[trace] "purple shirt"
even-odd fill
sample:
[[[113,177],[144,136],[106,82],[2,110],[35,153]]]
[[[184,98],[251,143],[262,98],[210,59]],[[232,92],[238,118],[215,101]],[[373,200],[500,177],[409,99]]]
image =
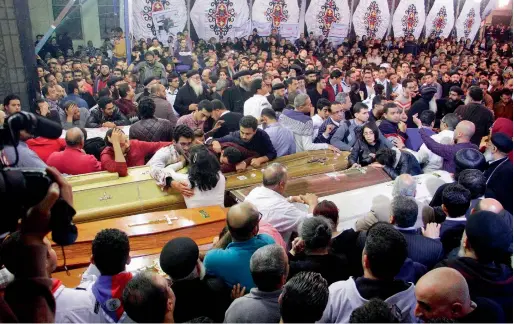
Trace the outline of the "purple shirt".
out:
[[[475,144],[469,142],[465,143],[459,143],[451,145],[442,144],[437,142],[430,137],[430,133],[427,129],[421,128],[419,132],[423,141],[429,150],[435,154],[441,156],[443,160],[442,170],[446,171],[450,173],[455,173],[455,166],[454,157],[457,152],[462,149],[466,148],[479,149]]]

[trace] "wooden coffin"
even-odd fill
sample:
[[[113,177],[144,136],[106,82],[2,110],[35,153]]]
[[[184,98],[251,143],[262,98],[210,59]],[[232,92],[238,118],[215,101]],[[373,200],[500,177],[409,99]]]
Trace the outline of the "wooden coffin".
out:
[[[130,255],[133,257],[159,253],[164,245],[172,238],[186,236],[194,240],[199,245],[212,243],[212,239],[217,236],[225,224],[227,209],[216,206],[199,208],[165,211],[134,215],[78,224],[77,225],[79,235],[77,240],[74,244],[64,247],[66,258],[66,263],[69,268],[83,267],[89,264],[92,252],[91,245],[94,238],[100,230],[108,228],[116,228],[126,233],[129,237],[131,250]],[[60,247],[54,246],[58,260],[58,267],[62,267],[64,263],[63,253]],[[166,217],[170,218],[171,224],[168,224]]]
[[[163,191],[156,184],[149,174],[149,166],[129,168],[129,176],[120,178],[116,173],[100,172],[68,177],[67,181],[72,185],[74,197],[74,206],[77,212],[74,221],[78,223],[155,211],[170,210],[185,208],[184,200],[181,194],[173,190]],[[335,155],[329,151],[321,150],[320,151],[304,152],[279,158],[265,164],[259,169],[249,168],[246,172],[227,174],[226,190],[231,190],[261,183],[262,179],[261,169],[270,163],[277,162],[283,163],[288,169],[291,177],[295,177],[330,172],[344,169],[347,165],[348,152],[344,152],[340,155]]]
[[[350,169],[341,171],[337,171],[291,179],[288,181],[286,189],[286,196],[293,196],[307,193],[311,193],[315,194],[319,197],[327,196],[333,194],[352,190],[390,181],[392,180],[383,170],[370,168]],[[257,186],[252,186],[244,188],[230,191],[230,195],[239,202],[244,201],[245,197]]]

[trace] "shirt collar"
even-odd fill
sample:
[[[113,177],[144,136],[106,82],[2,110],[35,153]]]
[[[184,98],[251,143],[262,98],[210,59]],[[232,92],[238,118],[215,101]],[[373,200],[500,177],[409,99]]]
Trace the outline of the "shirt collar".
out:
[[[227,110],[221,114],[220,117],[230,112],[231,111]]]
[[[340,126],[340,122],[335,121],[330,117],[329,116],[331,123],[332,123],[338,127]]]
[[[446,217],[445,221],[466,221],[467,219],[465,215],[458,217]]]

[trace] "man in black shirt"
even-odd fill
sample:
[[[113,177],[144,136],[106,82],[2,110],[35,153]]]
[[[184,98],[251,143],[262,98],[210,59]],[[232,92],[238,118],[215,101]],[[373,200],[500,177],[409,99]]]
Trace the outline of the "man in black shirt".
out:
[[[504,313],[500,306],[491,300],[484,298],[477,298],[472,301],[466,280],[459,272],[453,269],[444,267],[432,270],[419,279],[416,285],[415,291],[417,302],[415,313],[416,317],[424,321],[437,322],[444,322],[448,320],[464,323],[500,323],[505,321]]]

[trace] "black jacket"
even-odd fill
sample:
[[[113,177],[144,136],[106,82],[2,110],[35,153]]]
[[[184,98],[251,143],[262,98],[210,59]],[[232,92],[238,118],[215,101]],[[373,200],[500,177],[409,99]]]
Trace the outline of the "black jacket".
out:
[[[473,122],[475,125],[475,132],[470,141],[479,147],[482,137],[489,135],[489,131],[494,121],[493,115],[490,110],[481,104],[471,103],[470,104],[461,106],[456,109],[455,112],[462,120],[467,120]]]
[[[346,258],[340,255],[330,253],[325,255],[306,255],[303,253],[293,256],[288,253],[290,269],[288,277],[290,278],[302,271],[311,271],[320,273],[327,281],[329,285],[337,281],[348,279],[350,275]]]
[[[257,129],[255,134],[252,139],[248,142],[242,141],[240,137],[240,132],[236,131],[232,132],[225,136],[221,138],[217,139],[220,143],[230,142],[238,144],[251,151],[254,151],[258,153],[260,157],[267,156],[269,160],[275,159],[277,155],[275,148],[274,148],[269,136],[265,131],[261,129]]]
[[[444,256],[443,247],[440,241],[423,236],[419,231],[415,230],[409,230],[398,228],[398,229],[403,235],[407,242],[408,257],[414,261],[422,264],[428,268],[426,269],[432,269],[438,262],[442,260]]]
[[[355,143],[348,158],[349,166],[354,165],[352,164],[357,163],[363,166],[369,165],[376,160],[370,156],[371,153],[376,154],[377,151],[382,148],[389,148],[386,144],[379,140],[378,139],[376,143],[373,147],[366,142],[365,143],[362,139],[358,139]]]
[[[398,162],[395,168],[390,167],[388,166],[384,166],[384,171],[394,180],[398,176],[402,174],[409,174],[413,176],[418,175],[422,173],[421,167],[415,156],[408,152],[402,151]]]
[[[172,141],[173,125],[169,120],[153,117],[155,118],[150,118],[141,120],[137,122],[130,127],[129,134],[129,138],[149,142],[165,142]]]
[[[212,277],[207,277],[202,280],[198,279],[173,281],[173,289],[176,299],[176,303],[174,311],[174,318],[177,323],[181,323],[190,321],[195,318],[200,317],[207,317],[218,323],[223,322],[225,312],[230,304],[230,292],[225,285],[220,279]]]
[[[429,110],[429,101],[427,101],[423,98],[421,98],[415,102],[408,111],[407,114],[408,118],[406,123],[408,128],[417,128],[417,126],[413,121],[413,116],[418,113],[418,119],[419,117],[423,111]]]
[[[225,91],[223,94],[223,101],[227,109],[233,112],[244,113],[244,102],[252,96],[250,92],[245,90],[239,86],[233,86]]]
[[[491,299],[500,305],[504,310],[506,318],[506,322],[512,323],[513,307],[513,274],[512,270],[509,266],[496,264],[492,263],[488,264],[481,263],[474,259],[466,257],[461,257],[451,260],[444,260],[435,267],[450,267],[455,269],[461,273],[466,279],[472,299],[475,297],[482,297]]]
[[[102,110],[97,106],[97,107],[91,109],[89,118],[86,122],[86,128],[96,128],[101,127],[103,123],[108,122],[112,122],[118,126],[123,126],[130,125],[130,122],[125,115],[122,114],[117,107],[114,108],[114,112],[111,116],[107,116],[103,114]]]
[[[202,100],[206,99],[207,100],[211,100],[211,95],[205,87],[203,93],[198,97],[191,86],[187,82],[184,86],[179,89],[174,103],[174,108],[180,116],[186,115],[190,113],[189,105],[194,103],[198,104]]]
[[[232,112],[228,112],[220,117],[219,120],[220,120],[224,121],[223,125],[213,134],[213,138],[219,138],[227,135],[232,132],[237,131],[239,131],[239,122],[243,116],[241,113]]]
[[[485,196],[487,198],[493,198],[499,201],[503,205],[504,209],[508,211],[512,214],[513,210],[513,185],[511,180],[513,176],[513,163],[506,157],[490,164],[488,168],[484,173],[484,175],[487,180],[486,184],[487,184]]]

